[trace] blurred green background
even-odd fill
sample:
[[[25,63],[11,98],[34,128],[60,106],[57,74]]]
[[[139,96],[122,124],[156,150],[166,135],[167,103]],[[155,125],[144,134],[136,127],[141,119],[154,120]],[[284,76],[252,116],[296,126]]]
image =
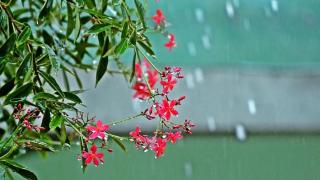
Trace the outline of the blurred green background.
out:
[[[150,17],[157,8],[162,8],[170,25],[167,29],[176,35],[178,46],[170,54],[163,46],[167,39],[158,34],[152,39],[159,58],[159,65],[173,64],[189,68],[199,67],[208,69],[220,67],[220,65],[236,67],[236,68],[261,66],[266,68],[275,67],[280,67],[284,69],[291,67],[318,67],[319,63],[320,31],[320,0],[276,0],[277,8],[274,0],[174,0],[168,1],[162,0],[158,3],[151,0],[149,15]],[[79,179],[128,179],[153,180],[172,179],[178,180],[187,179],[252,180],[315,180],[320,178],[320,137],[317,131],[301,133],[261,133],[249,134],[249,138],[243,142],[238,141],[232,133],[226,132],[211,134],[207,132],[197,133],[184,139],[174,146],[169,145],[163,158],[155,160],[152,152],[144,153],[140,151],[136,151],[133,144],[128,145],[129,152],[125,155],[117,146],[112,154],[106,154],[105,164],[97,168],[89,167],[86,173],[82,174],[80,162],[76,160],[80,149],[75,145],[70,149],[55,153],[44,159],[38,154],[32,153],[20,158],[21,162],[35,171],[41,179],[51,180],[62,179],[74,180]],[[232,18],[227,12],[227,8],[233,8],[234,14]],[[206,121],[199,121],[203,126],[207,126]],[[208,87],[208,94],[212,87]]]

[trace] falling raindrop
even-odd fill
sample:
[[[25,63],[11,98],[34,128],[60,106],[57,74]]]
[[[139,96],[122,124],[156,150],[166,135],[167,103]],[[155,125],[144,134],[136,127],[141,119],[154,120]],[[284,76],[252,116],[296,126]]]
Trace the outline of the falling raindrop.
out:
[[[235,14],[234,8],[232,4],[233,3],[230,3],[229,1],[227,2],[226,3],[225,9],[227,14],[229,18],[233,18]]]
[[[278,2],[277,0],[271,0],[270,4],[271,2],[271,7],[274,12],[278,12],[279,11],[279,7]]]
[[[204,14],[202,9],[201,8],[197,8],[196,10],[195,8],[195,13],[197,21],[201,23],[204,21]]]
[[[196,56],[197,53],[195,44],[193,42],[189,42],[187,45],[189,54],[192,56]]]
[[[185,172],[185,176],[189,178],[191,178],[193,173],[192,170],[192,164],[190,162],[186,162],[184,165]]]
[[[246,133],[246,131],[243,125],[239,124],[237,125],[236,125],[235,129],[235,133],[238,140],[242,141],[246,140],[247,136]]]

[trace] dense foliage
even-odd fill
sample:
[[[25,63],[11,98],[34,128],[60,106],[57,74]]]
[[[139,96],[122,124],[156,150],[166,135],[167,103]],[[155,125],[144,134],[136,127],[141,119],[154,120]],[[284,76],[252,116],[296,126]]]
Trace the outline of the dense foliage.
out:
[[[14,161],[23,152],[30,149],[42,152],[55,151],[62,147],[69,147],[74,142],[80,144],[79,157],[83,170],[91,163],[97,166],[102,162],[104,154],[100,151],[112,152],[112,143],[118,145],[126,152],[126,148],[122,141],[127,140],[134,143],[145,151],[150,150],[154,151],[156,157],[162,156],[165,150],[167,141],[174,143],[182,137],[182,131],[191,134],[191,129],[194,125],[188,119],[179,124],[172,121],[173,117],[179,115],[175,107],[180,106],[185,96],[177,98],[168,97],[179,79],[184,78],[179,67],[166,67],[161,71],[156,68],[152,62],[156,57],[149,39],[147,35],[155,32],[163,34],[169,41],[163,46],[170,51],[176,46],[174,35],[167,32],[166,19],[159,8],[152,17],[146,17],[145,13],[148,3],[156,3],[155,1],[149,2],[138,0],[128,2],[122,0],[3,0],[0,3],[0,140],[0,177],[12,178],[11,172],[13,171],[28,179],[37,179],[36,174]],[[134,90],[134,97],[145,101],[148,105],[145,110],[139,114],[105,124],[106,121],[97,120],[80,111],[78,107],[84,104],[79,96],[83,91],[81,77],[77,74],[81,71],[96,73],[96,87],[104,75],[111,74],[121,74]],[[111,127],[139,117],[144,117],[149,120],[159,119],[159,124],[152,135],[142,135],[139,126],[125,137],[111,133]],[[133,55],[128,64],[121,57],[126,52]],[[58,73],[62,74],[63,87],[57,77]],[[75,81],[79,87],[71,87],[69,81]]]

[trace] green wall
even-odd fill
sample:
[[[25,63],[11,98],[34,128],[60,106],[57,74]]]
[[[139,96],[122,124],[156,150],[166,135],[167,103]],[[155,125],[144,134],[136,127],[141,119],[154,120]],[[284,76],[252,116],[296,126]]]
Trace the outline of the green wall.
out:
[[[93,179],[108,179],[112,180],[121,179],[157,180],[170,179],[180,180],[185,179],[245,180],[315,180],[320,178],[320,135],[256,135],[250,136],[246,142],[239,142],[232,136],[210,135],[212,136],[198,136],[188,137],[173,146],[168,147],[165,156],[160,159],[154,159],[152,152],[145,153],[140,151],[136,151],[133,144],[128,145],[129,149],[128,154],[123,153],[119,148],[115,148],[113,154],[106,154],[105,160],[105,164],[97,168],[93,167],[88,168],[86,174],[83,175],[80,167],[80,163],[77,159],[78,149],[74,145],[72,150],[68,150],[50,155],[47,159],[43,159],[39,154],[30,154],[20,159],[21,162],[37,172],[39,179],[51,180],[64,179],[68,180]]]

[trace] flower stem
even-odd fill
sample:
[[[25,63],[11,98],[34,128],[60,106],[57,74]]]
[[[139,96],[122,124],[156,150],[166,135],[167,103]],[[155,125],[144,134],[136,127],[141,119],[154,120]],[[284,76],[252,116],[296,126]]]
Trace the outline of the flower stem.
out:
[[[140,114],[133,116],[128,117],[124,119],[119,120],[111,122],[110,124],[113,126],[120,124],[121,124],[128,121],[132,119],[134,119],[143,115],[142,114],[141,112]]]

